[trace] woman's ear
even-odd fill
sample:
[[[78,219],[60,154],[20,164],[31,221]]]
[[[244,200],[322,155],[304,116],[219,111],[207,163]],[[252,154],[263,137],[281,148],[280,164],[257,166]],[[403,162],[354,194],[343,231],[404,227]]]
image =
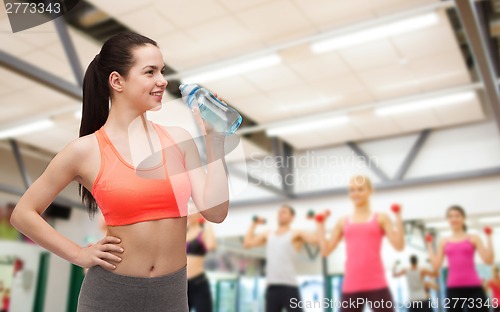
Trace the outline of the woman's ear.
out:
[[[112,90],[116,91],[117,92],[122,92],[123,90],[123,84],[124,80],[123,78],[118,72],[114,71],[109,75],[109,84]]]

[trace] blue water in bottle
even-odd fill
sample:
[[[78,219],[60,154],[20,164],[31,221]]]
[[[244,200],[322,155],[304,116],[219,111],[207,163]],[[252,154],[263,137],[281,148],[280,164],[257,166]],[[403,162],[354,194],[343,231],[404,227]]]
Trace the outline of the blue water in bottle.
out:
[[[230,135],[234,133],[240,125],[242,121],[241,115],[234,109],[228,106],[216,98],[210,91],[195,84],[184,84],[179,87],[183,99],[190,109],[192,109],[197,106],[203,119],[207,121],[213,127],[216,132],[226,133],[226,135]]]

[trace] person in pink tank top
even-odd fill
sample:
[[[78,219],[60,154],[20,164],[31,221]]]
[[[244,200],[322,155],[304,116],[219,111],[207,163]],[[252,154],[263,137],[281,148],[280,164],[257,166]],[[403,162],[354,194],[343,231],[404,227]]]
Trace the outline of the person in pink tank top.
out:
[[[318,223],[318,232],[322,256],[326,257],[335,249],[343,237],[346,243],[346,261],[341,303],[342,311],[362,311],[366,304],[373,312],[381,311],[394,311],[394,305],[385,276],[381,255],[381,245],[383,237],[386,236],[393,247],[399,251],[404,250],[404,230],[400,211],[396,212],[396,224],[394,224],[386,213],[374,213],[370,206],[370,196],[372,192],[372,184],[366,176],[356,176],[351,179],[349,187],[349,195],[354,207],[354,215],[341,217],[332,231],[330,240],[326,240],[324,227],[323,223]]]
[[[451,206],[447,211],[446,215],[452,231],[452,235],[441,240],[438,245],[437,252],[434,251],[431,241],[427,241],[427,246],[431,262],[436,271],[440,269],[446,256],[448,263],[448,269],[446,297],[441,304],[445,311],[489,311],[489,305],[491,305],[491,301],[487,301],[486,295],[480,279],[475,267],[474,258],[476,250],[485,263],[492,264],[494,259],[493,246],[491,236],[487,234],[487,246],[484,246],[482,241],[478,235],[468,234],[466,231],[465,219],[466,215],[464,209],[459,206]]]

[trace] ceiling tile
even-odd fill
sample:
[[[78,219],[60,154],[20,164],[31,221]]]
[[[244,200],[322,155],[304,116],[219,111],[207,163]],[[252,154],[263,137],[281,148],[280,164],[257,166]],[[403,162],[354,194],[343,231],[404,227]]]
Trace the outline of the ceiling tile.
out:
[[[114,0],[108,0],[104,1],[98,0],[87,0],[91,3],[96,7],[103,11],[108,13],[109,15],[116,16],[144,8],[149,6],[155,2],[155,0],[132,1]],[[164,0],[160,2],[165,2]],[[168,1],[167,3],[172,1]]]
[[[17,57],[17,56],[25,54],[35,50],[36,48],[32,44],[28,43],[17,34],[11,34],[9,29],[7,32],[0,33],[1,49],[5,52]]]
[[[131,12],[126,14],[121,14],[116,17],[119,21],[126,25],[134,31],[137,32],[154,40],[156,36],[167,33],[171,31],[175,30],[174,25],[169,22],[166,18],[162,16],[160,12],[153,6],[148,6]]]
[[[175,31],[159,37],[156,40],[163,54],[166,63],[170,66],[180,71],[193,67],[205,64],[216,58],[212,52],[207,52],[200,48],[194,39],[181,31]]]
[[[389,66],[359,73],[359,76],[366,86],[377,99],[389,99],[414,94],[419,93],[420,91],[418,84],[415,84],[415,78],[413,72],[404,65],[399,64],[394,66]]]
[[[295,133],[287,135],[280,135],[279,138],[284,141],[293,146],[297,150],[307,149],[326,145],[325,144],[325,139],[318,135],[312,135],[311,132],[305,132],[303,133]]]
[[[275,121],[284,120],[293,117],[290,112],[285,109],[281,104],[273,100],[267,95],[260,94],[241,98],[234,99],[231,103],[236,109],[246,115],[253,120],[258,123],[266,123]]]
[[[12,30],[9,19],[8,18],[3,6],[0,6],[0,33],[4,34],[8,33],[12,33]]]
[[[189,27],[227,16],[228,11],[220,4],[216,0],[193,1],[173,0],[165,1],[157,0],[154,7],[173,24],[180,28],[184,28]],[[212,33],[212,37],[215,37]]]
[[[292,63],[298,61],[318,56],[311,51],[310,44],[297,44],[299,45],[292,46],[288,48],[278,51],[278,53],[284,62],[288,63]]]
[[[374,115],[372,109],[365,110],[351,113],[349,115],[352,124],[363,136],[367,138],[380,137],[400,132],[400,130],[395,122],[390,117],[384,116],[378,116]]]
[[[240,144],[242,145],[243,153],[239,152],[234,153],[230,153],[226,155],[226,159],[225,159],[228,164],[235,162],[239,162],[243,161],[252,157],[254,159],[260,156],[265,156],[270,154],[261,148],[251,141],[243,137],[240,137]]]
[[[304,32],[304,30],[310,30],[312,25],[309,23],[299,9],[290,2],[285,0],[278,0],[266,3],[235,14],[238,19],[251,30],[264,39],[272,39],[281,36],[293,34],[299,32]]]
[[[332,18],[320,23],[314,20],[311,22],[318,28],[322,31],[331,31],[336,30],[353,25],[358,23],[362,23],[374,18],[373,13],[366,11],[361,11],[354,15],[347,16],[345,15],[340,15]]]
[[[37,99],[30,104],[34,107],[37,106],[43,107],[47,107],[57,105],[62,105],[62,107],[65,107],[65,104],[70,105],[75,103],[75,100],[64,94],[60,92],[46,87],[41,85],[38,85],[28,90],[24,90],[18,93],[22,96],[35,99]]]
[[[332,145],[342,143],[349,141],[354,141],[358,140],[363,139],[363,134],[359,131],[353,125],[349,123],[350,124],[346,124],[335,126],[326,127],[320,131],[315,131],[324,141],[324,145]]]
[[[272,101],[280,105],[293,116],[300,117],[330,108],[331,100],[322,96],[317,90],[309,86],[302,84],[299,85],[291,86],[270,92],[268,94]]]
[[[224,49],[220,48],[214,51],[214,55],[218,56],[217,57],[216,61],[223,61],[232,58],[241,56],[250,52],[257,51],[264,49],[267,46],[263,43],[257,40],[253,41],[242,42],[236,45],[229,46]]]
[[[335,109],[342,108],[349,106],[354,106],[372,103],[376,101],[376,99],[368,92],[361,92],[359,93],[352,93],[342,96],[337,100],[332,103]]]
[[[436,54],[421,58],[408,61],[408,66],[415,74],[416,80],[421,86],[422,90],[431,91],[442,89],[453,86],[464,84],[471,82],[468,70],[461,56],[457,51],[451,50],[444,53]]]
[[[436,115],[439,119],[443,125],[450,125],[468,122],[481,120],[485,118],[485,116],[481,106],[477,98],[472,101],[464,102],[446,106],[436,107],[433,109]]]
[[[362,4],[359,0],[355,1],[335,0],[294,0],[294,2],[311,22],[321,24],[329,23],[339,17],[350,17],[359,14],[360,11],[365,11],[366,6]]]
[[[384,66],[398,64],[400,61],[401,57],[390,41],[385,39],[377,41],[361,44],[356,46],[339,50],[338,52],[342,59],[347,63],[349,67],[356,71],[362,71]]]
[[[0,123],[13,123],[20,119],[30,118],[34,115],[45,113],[50,110],[57,109],[61,107],[61,103],[57,104],[47,103],[40,103],[32,101],[25,101],[28,95],[19,93],[20,94],[13,94],[3,97],[0,102]],[[33,98],[31,95],[29,97]]]
[[[55,27],[54,22],[47,22],[36,27],[25,30],[16,34],[17,38],[22,40],[36,48],[42,48],[47,47],[61,40]]]
[[[244,27],[234,18],[230,16],[226,17],[223,17],[198,25],[184,29],[189,36],[194,39],[197,44],[198,49],[202,48],[203,50],[208,51],[215,52],[241,45],[245,45],[249,42],[256,42],[258,38],[255,34]]]
[[[420,130],[428,128],[433,128],[441,126],[441,123],[432,109],[427,109],[405,113],[398,114],[391,117],[402,131],[413,131]]]
[[[291,70],[287,66],[283,65],[276,65],[271,67],[259,69],[249,73],[242,74],[242,76],[249,81],[259,89],[265,91],[271,92],[274,90],[302,83],[302,80]]]
[[[21,59],[39,68],[51,73],[69,82],[74,82],[74,76],[71,67],[67,58],[58,58],[42,50],[39,50],[34,52],[26,54],[20,56]]]
[[[435,4],[437,0],[384,0],[382,1],[378,1],[372,4],[372,11],[378,16],[384,16],[392,14],[396,14],[403,11],[407,11],[418,8],[426,6],[426,5]]]
[[[245,0],[241,1],[227,0],[218,0],[221,4],[232,12],[236,12],[251,8],[252,7],[259,5],[263,3],[269,2],[272,0]]]
[[[345,75],[316,82],[310,85],[317,90],[325,97],[341,97],[345,98],[352,94],[367,93],[366,87],[363,85],[361,80],[352,74]]]
[[[32,133],[17,137],[17,139],[21,142],[42,148],[44,150],[50,151],[56,153],[63,149],[67,144],[78,137],[78,133],[73,133],[69,131],[64,127],[56,126],[51,128],[42,130],[36,133]],[[43,138],[43,142],[40,141],[41,136]]]
[[[456,40],[454,37],[449,25],[439,25],[392,37],[392,41],[405,58],[411,59],[433,54],[437,54],[443,52],[451,50],[458,50],[458,45]]]
[[[8,18],[7,17],[7,15],[5,6],[0,6],[0,19]]]
[[[4,96],[13,92],[11,89],[11,88],[1,81],[0,82],[0,103],[2,100],[2,96]]]
[[[69,35],[72,41],[74,46],[77,47],[76,52],[84,73],[86,69],[87,69],[88,65],[95,57],[100,51],[101,47],[99,43],[86,35],[75,29],[71,27],[68,28]],[[53,44],[48,47],[42,50],[45,51],[59,59],[64,61],[69,64],[67,56],[62,44],[59,40],[58,42]]]
[[[325,53],[323,54],[315,55],[295,61],[286,62],[291,68],[305,80],[314,83],[326,79],[347,74],[351,71],[344,61],[335,53]]]
[[[7,87],[13,92],[20,90],[29,90],[39,85],[34,81],[16,73],[7,69],[0,67],[0,82]]]
[[[250,83],[242,77],[234,76],[204,83],[203,82],[203,86],[216,93],[222,98],[230,102],[234,99],[240,98],[257,94],[261,92]]]

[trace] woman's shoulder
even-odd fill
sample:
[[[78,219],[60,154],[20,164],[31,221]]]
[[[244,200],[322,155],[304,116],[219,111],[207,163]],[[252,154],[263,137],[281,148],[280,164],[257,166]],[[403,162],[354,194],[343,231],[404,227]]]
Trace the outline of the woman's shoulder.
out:
[[[386,220],[390,219],[389,214],[387,212],[381,211],[373,211],[372,214],[376,216],[378,219],[379,220]]]
[[[92,136],[89,136],[76,139],[70,142],[60,151],[55,156],[50,162],[50,166],[56,170],[64,170],[75,173],[75,175],[79,175],[83,167],[90,163],[89,159],[98,153],[98,144],[96,140],[92,140]]]
[[[78,138],[72,141],[68,146],[73,149],[78,153],[83,153],[87,152],[88,153],[90,149],[94,149],[99,147],[95,132]]]
[[[451,237],[449,236],[445,236],[447,237],[442,237],[439,241],[439,246],[444,246],[451,241]]]
[[[176,126],[166,126],[157,124],[157,126],[161,128],[169,137],[169,138],[177,147],[181,149],[181,150],[185,155],[186,151],[195,149],[196,145],[192,136],[190,132],[184,128]]]
[[[67,157],[72,158],[81,162],[81,160],[85,158],[99,147],[98,143],[96,139],[95,134],[90,134],[85,136],[75,139],[66,145],[63,149],[59,154],[62,154]]]
[[[469,241],[475,245],[480,242],[481,242],[481,239],[479,235],[477,234],[468,234],[468,237],[467,237]]]
[[[379,211],[373,211],[372,214],[372,218],[376,218],[377,221],[379,225],[383,227],[385,225],[391,222],[392,222],[390,217],[388,213]]]
[[[189,131],[182,127],[176,126],[167,126],[159,124],[155,124],[159,127],[174,139],[175,141],[180,142],[192,139],[192,135]]]

